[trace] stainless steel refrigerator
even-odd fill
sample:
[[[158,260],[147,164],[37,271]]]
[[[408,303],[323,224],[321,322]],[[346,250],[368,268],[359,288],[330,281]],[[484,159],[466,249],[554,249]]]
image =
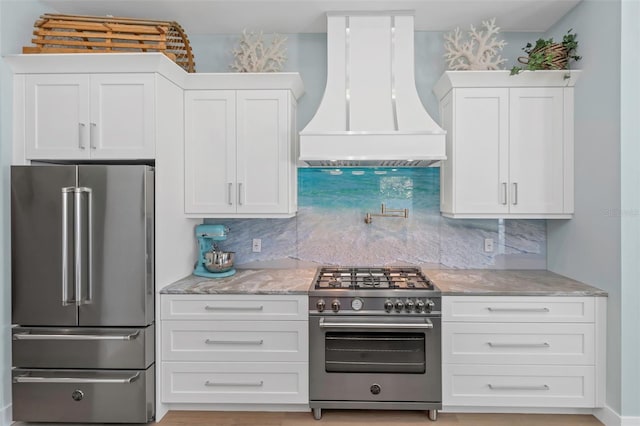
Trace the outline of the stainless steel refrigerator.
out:
[[[12,279],[12,378],[13,420],[26,422],[143,423],[153,420],[155,414],[154,343],[154,178],[152,167],[139,165],[33,165],[11,167]]]

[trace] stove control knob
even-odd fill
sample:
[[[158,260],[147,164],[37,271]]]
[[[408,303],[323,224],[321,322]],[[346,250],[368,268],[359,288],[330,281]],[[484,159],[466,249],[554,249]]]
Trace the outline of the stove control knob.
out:
[[[391,312],[393,309],[394,305],[392,301],[390,300],[386,300],[384,303],[384,308],[386,312]]]
[[[405,302],[405,308],[407,312],[410,312],[414,310],[415,304],[413,300],[409,299]]]
[[[426,304],[426,308],[427,312],[430,312],[435,306],[435,302],[432,301],[434,300],[428,299],[427,298]]]
[[[400,300],[396,300],[395,303],[395,307],[396,311],[401,312],[404,307],[404,303]]]
[[[331,307],[333,312],[338,312],[340,309],[340,302],[336,299],[331,302]]]
[[[425,302],[421,300],[418,300],[416,303],[416,312],[418,312],[419,313],[424,311],[426,306]]]
[[[317,301],[316,305],[318,312],[323,312],[325,309],[325,305],[326,307],[325,301],[322,299],[321,299]]]

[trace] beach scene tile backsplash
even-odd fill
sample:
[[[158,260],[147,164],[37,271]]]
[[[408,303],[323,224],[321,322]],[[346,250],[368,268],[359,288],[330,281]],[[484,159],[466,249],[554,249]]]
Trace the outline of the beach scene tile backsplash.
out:
[[[236,252],[235,263],[241,267],[276,267],[321,265],[377,266],[410,264],[431,267],[513,269],[546,269],[546,224],[545,220],[451,219],[442,217],[439,212],[440,188],[439,167],[423,168],[346,168],[340,169],[298,168],[298,215],[289,219],[206,219],[205,223],[228,225],[230,230],[228,239],[223,244],[223,250]],[[370,224],[364,221],[366,213],[381,214],[381,204],[392,210],[408,209],[408,217],[385,217],[373,216]],[[262,250],[258,253],[252,252],[252,241],[255,237],[262,239]],[[485,252],[484,241],[488,238],[493,240],[493,251]]]

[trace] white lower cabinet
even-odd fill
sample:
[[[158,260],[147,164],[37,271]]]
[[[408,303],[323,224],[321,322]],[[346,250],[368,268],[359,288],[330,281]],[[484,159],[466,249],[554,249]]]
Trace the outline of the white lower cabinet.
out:
[[[308,364],[303,362],[292,363],[242,362],[233,363],[227,362],[164,362],[163,367],[163,381],[162,400],[166,403],[194,403],[275,404],[308,404]]]
[[[445,364],[443,368],[443,405],[497,407],[595,407],[595,381],[594,366],[518,365],[499,365]]]
[[[308,338],[307,295],[221,295],[162,295],[162,330],[161,334],[162,356],[162,380],[161,397],[163,403],[256,404],[308,404]]]
[[[442,338],[443,381],[443,404],[445,408],[475,406],[487,407],[590,408],[603,406],[604,400],[604,370],[606,297],[570,297],[444,296],[443,301]]]

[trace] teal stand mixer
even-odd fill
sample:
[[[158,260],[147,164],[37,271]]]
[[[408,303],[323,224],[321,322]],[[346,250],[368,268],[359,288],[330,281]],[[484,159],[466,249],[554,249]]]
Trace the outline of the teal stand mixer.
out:
[[[194,270],[193,274],[198,276],[210,278],[221,278],[234,275],[236,271],[233,267],[235,252],[224,252],[219,249],[218,242],[226,240],[229,230],[228,226],[220,225],[201,224],[196,226],[195,232],[199,245],[199,257]]]

